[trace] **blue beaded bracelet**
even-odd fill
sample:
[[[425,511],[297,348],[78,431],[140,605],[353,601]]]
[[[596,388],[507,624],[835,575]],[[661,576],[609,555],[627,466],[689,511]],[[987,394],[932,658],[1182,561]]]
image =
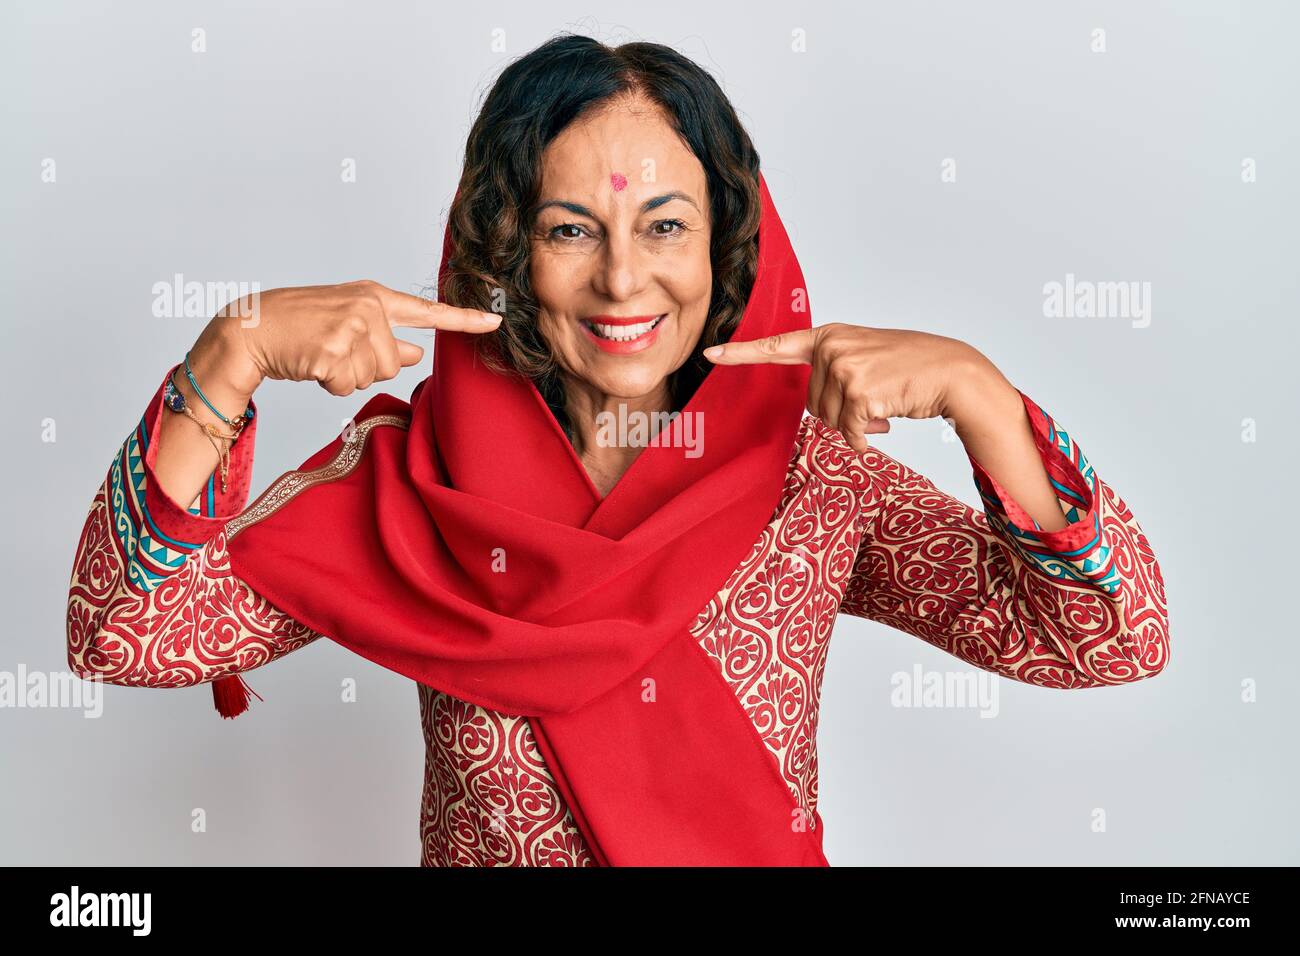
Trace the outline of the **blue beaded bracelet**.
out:
[[[235,429],[240,429],[244,423],[254,417],[254,410],[250,403],[240,417],[244,420],[237,422],[227,418],[219,412],[205,396],[194,377],[189,364],[189,352],[186,352],[184,364],[186,375],[195,392],[212,413],[216,415],[221,421]],[[165,384],[163,400],[169,409],[178,412],[184,412],[187,403],[182,393],[174,385],[170,374]]]

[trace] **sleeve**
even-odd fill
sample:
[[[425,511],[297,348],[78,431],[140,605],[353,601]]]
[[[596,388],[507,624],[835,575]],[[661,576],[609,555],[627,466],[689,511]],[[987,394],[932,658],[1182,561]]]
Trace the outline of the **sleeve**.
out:
[[[1077,442],[1032,399],[1020,392],[1044,467],[1053,482],[1067,527],[1045,532],[968,453],[984,513],[937,489],[928,479],[889,458],[898,473],[860,546],[840,610],[908,632],[972,665],[1019,681],[1055,688],[1095,687],[1136,681],[1159,674],[1169,659],[1169,638],[1164,580],[1149,541],[1122,498],[1095,473]]]
[[[122,443],[93,499],[76,551],[67,604],[67,652],[70,669],[80,677],[131,686],[178,687],[208,682],[259,667],[321,636],[270,605],[231,573],[224,529],[227,520],[247,506],[257,419],[256,414],[230,449],[227,493],[212,479],[188,509],[171,500],[154,481],[155,439],[165,410],[162,400],[164,378],[139,423]]]

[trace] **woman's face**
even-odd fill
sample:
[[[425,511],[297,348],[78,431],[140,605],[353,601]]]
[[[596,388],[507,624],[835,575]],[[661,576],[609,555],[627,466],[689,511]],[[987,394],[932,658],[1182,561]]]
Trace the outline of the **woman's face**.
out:
[[[533,290],[539,304],[539,327],[565,372],[604,396],[628,400],[653,395],[664,387],[666,377],[688,359],[699,340],[708,312],[712,284],[707,187],[704,167],[680,139],[658,107],[643,99],[601,109],[569,125],[543,153],[541,207],[532,229],[530,268]]]

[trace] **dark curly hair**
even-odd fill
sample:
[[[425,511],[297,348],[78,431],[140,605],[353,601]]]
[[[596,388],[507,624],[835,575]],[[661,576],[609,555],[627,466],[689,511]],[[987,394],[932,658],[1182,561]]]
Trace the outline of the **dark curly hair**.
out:
[[[703,349],[728,340],[742,316],[757,270],[760,209],[758,154],[725,94],[710,74],[688,58],[665,45],[633,41],[612,48],[590,37],[565,33],[555,37],[508,65],[491,89],[468,135],[461,181],[449,214],[451,253],[442,298],[452,305],[505,313],[498,331],[478,337],[481,358],[491,369],[532,379],[572,442],[575,437],[566,414],[559,365],[537,326],[538,307],[529,276],[530,234],[540,196],[542,152],[565,127],[592,108],[618,98],[641,95],[658,105],[705,169],[710,208],[712,293],[704,330],[692,355],[667,382],[676,411],[684,406],[712,366],[700,353]]]

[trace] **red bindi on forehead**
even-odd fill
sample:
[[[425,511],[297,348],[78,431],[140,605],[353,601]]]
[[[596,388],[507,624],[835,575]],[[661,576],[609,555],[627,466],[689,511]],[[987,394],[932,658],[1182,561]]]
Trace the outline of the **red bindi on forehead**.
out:
[[[610,175],[611,184],[615,192],[620,192],[627,186],[628,182],[626,176],[621,173],[615,172]]]

